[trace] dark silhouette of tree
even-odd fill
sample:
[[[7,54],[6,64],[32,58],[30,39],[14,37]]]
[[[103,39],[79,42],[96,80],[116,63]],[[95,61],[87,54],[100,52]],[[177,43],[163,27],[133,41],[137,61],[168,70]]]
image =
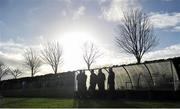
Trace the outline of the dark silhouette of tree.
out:
[[[16,79],[22,75],[23,73],[20,69],[16,68],[17,69],[12,69],[10,73],[11,73],[12,76]]]
[[[101,51],[94,45],[94,44],[90,42],[86,42],[84,45],[83,50],[83,58],[86,64],[87,64],[88,70],[90,70],[91,65],[96,62],[97,58],[98,58],[103,54],[99,52]]]
[[[9,71],[9,69],[4,63],[0,61],[0,82],[4,76],[8,75]]]
[[[58,70],[58,66],[61,64],[62,64],[63,61],[62,56],[62,48],[58,42],[48,42],[45,46],[44,44],[44,48],[41,52],[42,56],[42,60],[43,59],[45,63],[49,64],[52,68],[55,74],[56,74]]]
[[[122,21],[118,26],[117,31],[116,41],[119,47],[129,54],[133,54],[137,60],[137,63],[140,63],[142,58],[145,53],[149,51],[153,48],[158,44],[158,40],[157,39],[153,34],[153,27],[148,16],[140,10],[136,9],[134,10],[132,10],[124,14]]]
[[[96,62],[96,61],[102,54],[98,48],[92,43],[91,42],[87,42],[84,44],[83,53],[83,58],[87,65],[88,70],[90,70],[92,64]]]
[[[31,48],[29,48],[25,50],[24,54],[25,62],[24,62],[26,67],[30,69],[31,73],[32,78],[38,71],[39,73],[39,69],[42,64],[41,65],[41,61],[39,57],[35,51]]]

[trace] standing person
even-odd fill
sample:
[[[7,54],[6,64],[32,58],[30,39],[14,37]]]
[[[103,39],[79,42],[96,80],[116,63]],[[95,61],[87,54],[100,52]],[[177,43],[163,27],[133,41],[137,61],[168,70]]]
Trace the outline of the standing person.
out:
[[[82,84],[82,90],[84,94],[87,90],[86,83],[87,77],[84,70],[82,72],[82,80],[81,78]]]
[[[97,83],[97,76],[94,72],[94,70],[89,71],[91,72],[90,79],[90,84],[89,88],[90,96],[92,96],[94,94],[96,85]]]
[[[110,92],[113,92],[115,89],[114,84],[115,86],[114,78],[115,80],[115,75],[112,69],[112,66],[111,68],[110,66],[109,70],[108,74],[109,72],[108,79],[108,88]]]
[[[105,89],[105,75],[106,74],[102,73],[102,69],[99,69],[98,72],[98,85],[99,91],[102,95],[104,93]]]
[[[80,70],[80,72],[77,76],[78,86],[78,94],[79,98],[81,98],[85,96],[86,90],[86,82],[87,76],[86,76],[84,71]]]

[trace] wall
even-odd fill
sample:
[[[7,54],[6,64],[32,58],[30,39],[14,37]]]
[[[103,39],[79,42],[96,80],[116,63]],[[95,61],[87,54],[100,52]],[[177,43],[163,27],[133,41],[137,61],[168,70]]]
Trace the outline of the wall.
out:
[[[73,72],[67,72],[65,73],[54,74],[50,74],[43,76],[39,76],[31,78],[25,78],[9,80],[4,81],[0,82],[0,89],[3,96],[15,96],[32,97],[50,97],[48,96],[55,97],[73,97],[74,95],[75,84],[74,81],[75,76]]]

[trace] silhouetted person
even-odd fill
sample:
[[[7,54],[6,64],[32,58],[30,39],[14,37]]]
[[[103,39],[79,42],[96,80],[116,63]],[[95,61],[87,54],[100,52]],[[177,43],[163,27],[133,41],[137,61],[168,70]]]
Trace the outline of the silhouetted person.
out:
[[[84,97],[86,93],[87,88],[86,87],[86,82],[87,76],[85,75],[85,71],[80,70],[80,72],[77,76],[78,84],[78,94],[80,98]]]
[[[94,94],[97,82],[97,76],[94,72],[94,70],[91,70],[90,80],[90,84],[89,88],[90,96],[92,96]]]
[[[108,88],[110,92],[114,91],[115,90],[115,86],[113,85],[115,85],[114,78],[115,80],[115,75],[112,69],[112,68],[113,67],[109,68],[109,72],[107,73],[109,73],[108,78]]]
[[[103,71],[100,69],[98,71],[98,85],[99,91],[100,93],[104,93],[105,87],[105,74],[101,72]]]
[[[22,89],[26,88],[25,87],[26,82],[24,81],[22,81]]]

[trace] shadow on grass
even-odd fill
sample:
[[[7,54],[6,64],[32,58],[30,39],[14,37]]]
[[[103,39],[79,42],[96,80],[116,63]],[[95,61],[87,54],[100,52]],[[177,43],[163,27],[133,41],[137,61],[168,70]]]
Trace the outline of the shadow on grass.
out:
[[[83,108],[164,108],[162,107],[169,108],[180,107],[180,102],[175,102],[171,101],[173,102],[163,101],[156,101],[140,100],[121,100],[117,99],[119,100],[115,100],[99,99],[83,99],[79,100],[81,99],[77,100],[76,99],[77,104],[76,107]]]
[[[127,105],[127,103],[126,103],[122,100],[117,100],[119,101],[113,100],[108,100],[96,99],[92,100],[94,99],[84,99],[82,100],[83,99],[75,101],[77,102],[77,105],[75,105],[79,108],[115,108],[128,107],[126,108],[131,107],[137,107],[132,105]]]

